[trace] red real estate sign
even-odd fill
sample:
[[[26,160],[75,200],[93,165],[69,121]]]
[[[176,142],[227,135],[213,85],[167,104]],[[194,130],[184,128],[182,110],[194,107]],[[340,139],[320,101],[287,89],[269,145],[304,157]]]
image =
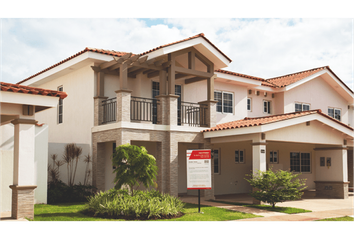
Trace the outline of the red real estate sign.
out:
[[[187,150],[187,190],[204,189],[211,189],[211,149],[204,149],[202,150]]]

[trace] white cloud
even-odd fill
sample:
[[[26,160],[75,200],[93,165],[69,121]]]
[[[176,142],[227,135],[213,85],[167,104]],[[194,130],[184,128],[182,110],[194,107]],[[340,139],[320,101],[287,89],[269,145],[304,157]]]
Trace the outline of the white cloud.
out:
[[[228,69],[237,72],[267,78],[327,65],[348,85],[352,88],[352,50],[352,19],[225,19],[165,19],[150,27],[144,19],[128,19],[2,19],[2,59],[3,81],[12,82],[17,82],[50,66],[82,50],[86,47],[92,47],[137,53],[140,53],[161,45],[179,40],[202,32],[222,51],[233,60]]]

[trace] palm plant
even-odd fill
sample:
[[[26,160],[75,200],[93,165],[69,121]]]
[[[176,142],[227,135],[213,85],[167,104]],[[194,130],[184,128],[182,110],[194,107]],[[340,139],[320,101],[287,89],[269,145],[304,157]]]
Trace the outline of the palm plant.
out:
[[[86,167],[84,181],[84,185],[88,184],[88,181],[91,174],[91,168],[90,170],[89,165],[92,161],[90,156],[88,153],[87,157],[86,155],[84,161],[86,163]]]
[[[73,186],[77,168],[78,161],[80,156],[82,152],[82,148],[73,143],[69,144],[68,143],[65,147],[63,158],[64,163],[68,164],[67,165],[68,179],[68,184],[69,186]],[[74,169],[74,159],[76,163]]]

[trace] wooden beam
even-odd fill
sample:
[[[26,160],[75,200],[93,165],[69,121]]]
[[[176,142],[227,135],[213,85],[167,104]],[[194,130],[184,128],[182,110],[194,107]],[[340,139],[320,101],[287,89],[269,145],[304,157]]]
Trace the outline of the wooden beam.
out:
[[[108,70],[112,70],[110,71],[118,69],[122,64],[123,63],[116,63],[116,64],[108,68]]]
[[[122,58],[126,60],[130,58],[132,55],[131,51],[130,53],[127,53],[122,56]]]
[[[188,68],[194,70],[195,68],[195,52],[193,51],[189,52],[188,53]]]
[[[124,90],[128,89],[128,66],[127,62],[125,62],[121,65],[119,74],[120,88],[121,90],[126,89]]]
[[[91,66],[92,69],[96,72],[102,72],[106,74],[115,75],[119,75],[119,72],[118,74],[117,70],[101,69],[99,67],[95,66]]]
[[[175,75],[175,79],[178,79],[190,76],[191,75],[186,74],[182,74],[180,73]]]
[[[147,62],[141,64],[137,61],[135,62],[134,62],[130,65],[133,66],[137,66],[148,69],[161,70],[165,69],[163,68],[165,67],[161,67],[163,66],[158,67],[152,64],[150,65],[146,63],[149,61],[145,61]]]
[[[105,73],[101,71],[97,73],[97,96],[102,97],[104,96],[104,79]]]
[[[116,62],[117,61],[113,60],[105,63],[103,63],[99,65],[100,69],[105,69],[112,66],[116,64]]]
[[[177,66],[176,68],[175,63],[175,56],[171,55],[173,54],[168,54],[168,60],[171,61],[171,64],[168,69],[168,94],[174,95],[175,93],[175,74]]]
[[[117,64],[123,63],[126,59],[125,59],[122,57],[114,57],[115,60]]]
[[[138,60],[139,63],[141,64],[145,62],[146,62],[146,61],[148,58],[148,56],[143,56],[145,57],[140,57]]]
[[[148,79],[149,78],[152,78],[160,75],[159,74],[160,71],[156,71],[158,70],[155,71],[147,74]]]
[[[213,62],[212,62],[208,59],[198,52],[198,53],[195,54],[195,57],[200,60],[203,64],[207,66],[207,71],[210,73],[214,73],[214,66]]]
[[[162,63],[166,60],[163,59],[161,59],[155,62],[154,63],[155,66],[162,66]]]
[[[175,71],[179,73],[182,73],[186,74],[191,75],[202,77],[209,78],[213,76],[214,74],[215,73],[211,73],[199,71],[191,69],[188,69],[180,67],[175,66]]]
[[[167,72],[163,70],[160,70],[159,73],[159,94],[162,95],[166,95],[166,90],[167,76]]]
[[[154,69],[148,69],[144,71],[143,70],[143,74],[147,74],[155,71]]]
[[[164,62],[162,65],[163,68],[166,68],[170,66],[171,65],[171,61],[166,61],[168,62]]]
[[[214,79],[216,78],[216,74],[211,77],[207,79],[207,100],[214,100]]]
[[[190,78],[185,80],[185,84],[188,84],[200,81],[206,80],[206,78],[200,77],[193,77],[195,78]]]
[[[142,68],[140,68],[134,71],[129,72],[127,73],[133,76],[135,76],[140,73],[144,71],[146,69]]]
[[[128,59],[132,62],[134,62],[138,60],[140,56],[139,55],[135,55],[131,57]]]

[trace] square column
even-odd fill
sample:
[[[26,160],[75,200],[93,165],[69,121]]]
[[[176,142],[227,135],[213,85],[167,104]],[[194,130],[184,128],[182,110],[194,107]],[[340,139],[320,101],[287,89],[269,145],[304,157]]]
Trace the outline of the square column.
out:
[[[169,94],[171,95],[160,95],[155,97],[160,100],[160,104],[158,106],[158,114],[157,112],[158,117],[158,121],[163,125],[177,126],[177,120],[178,122],[177,115],[177,105],[179,96]]]
[[[130,117],[131,111],[131,90],[118,90],[114,92],[116,92],[117,104],[117,113],[116,121],[119,122],[123,121],[124,122],[130,122],[131,120],[131,115]]]
[[[13,183],[10,187],[12,190],[12,218],[18,219],[21,218],[28,218],[33,219],[34,215],[34,190],[37,186],[35,184],[35,167],[34,163],[35,153],[35,124],[38,122],[33,119],[17,119],[11,122],[14,126],[14,164]]]
[[[94,126],[96,126],[100,125],[103,121],[103,110],[102,101],[103,101],[109,98],[107,97],[102,97],[98,96],[100,97],[94,97]]]
[[[255,175],[257,175],[259,170],[262,171],[266,171],[266,144],[265,140],[261,140],[259,141],[253,141],[252,146],[252,173]],[[253,204],[262,204],[262,202],[254,198],[253,199]]]
[[[216,125],[216,105],[217,101],[213,100],[208,100],[206,101],[198,102],[198,105],[199,103],[201,109],[200,114],[200,118],[201,124],[199,124],[203,127],[210,127],[208,128],[215,127]]]

